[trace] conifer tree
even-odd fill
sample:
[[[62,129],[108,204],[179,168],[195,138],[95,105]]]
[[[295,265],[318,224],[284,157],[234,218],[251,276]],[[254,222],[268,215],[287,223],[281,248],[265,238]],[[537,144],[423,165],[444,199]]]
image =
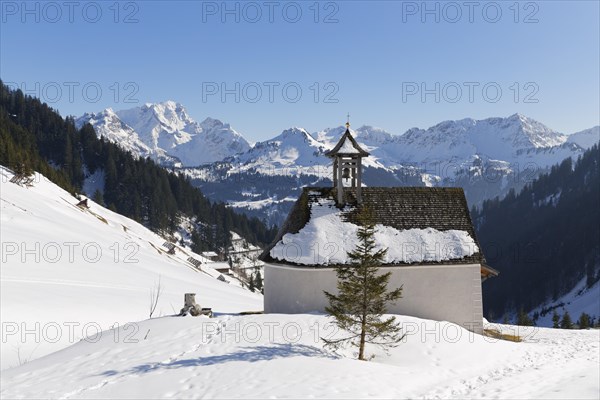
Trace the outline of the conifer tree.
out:
[[[560,328],[560,317],[558,313],[554,309],[552,317],[553,324],[553,328],[558,329],[556,328]]]
[[[92,200],[98,204],[100,205],[104,205],[104,201],[102,193],[99,189],[96,189],[92,197]]]
[[[517,318],[517,325],[522,326],[532,326],[533,322],[527,313],[524,312],[523,308],[521,308],[518,313]]]
[[[253,292],[255,291],[255,283],[254,278],[251,274],[250,277],[248,280],[248,286],[250,291]]]
[[[255,287],[260,291],[262,290],[263,286],[263,281],[262,276],[259,269],[259,271],[257,271],[255,278]]]
[[[584,312],[583,311],[579,318],[578,323],[579,329],[588,329],[591,325],[591,320],[590,315]]]
[[[560,327],[563,329],[571,329],[573,328],[573,324],[570,316],[567,310],[565,312],[560,323]]]
[[[358,347],[358,360],[365,360],[365,343],[379,345],[385,349],[396,346],[404,337],[400,326],[393,317],[383,317],[387,310],[386,305],[401,298],[402,286],[388,293],[387,288],[391,273],[379,274],[379,268],[385,258],[388,249],[378,249],[374,240],[375,228],[371,212],[364,207],[359,214],[360,226],[357,235],[359,243],[354,250],[348,253],[351,264],[337,266],[337,284],[338,294],[324,292],[330,303],[326,310],[334,319],[337,326],[349,335],[339,339],[322,339],[327,346],[337,349],[344,343],[349,342],[354,346]]]

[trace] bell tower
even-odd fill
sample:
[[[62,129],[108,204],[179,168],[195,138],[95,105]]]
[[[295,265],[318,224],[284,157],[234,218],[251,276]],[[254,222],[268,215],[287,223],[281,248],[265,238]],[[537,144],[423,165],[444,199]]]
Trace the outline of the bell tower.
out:
[[[337,144],[332,150],[326,153],[326,156],[333,159],[333,185],[337,190],[337,200],[338,204],[344,204],[344,187],[356,188],[356,198],[359,203],[362,202],[361,190],[362,182],[362,158],[366,157],[370,154],[362,149],[355,140],[350,132],[350,125],[349,120],[346,124],[346,130]]]

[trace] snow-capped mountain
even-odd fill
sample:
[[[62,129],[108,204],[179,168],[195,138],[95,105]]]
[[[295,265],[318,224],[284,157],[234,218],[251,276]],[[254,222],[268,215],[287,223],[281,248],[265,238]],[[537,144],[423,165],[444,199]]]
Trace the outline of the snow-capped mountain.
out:
[[[578,132],[572,134],[568,136],[568,142],[576,144],[583,148],[587,149],[600,142],[600,125],[595,127]]]
[[[232,157],[227,161],[243,166],[244,169],[255,168],[258,170],[267,172],[280,170],[287,167],[308,167],[326,164],[329,162],[324,153],[329,149],[326,145],[316,140],[305,130],[301,128],[294,127],[284,131],[279,135],[266,141],[256,143],[252,148],[245,152]]]
[[[537,155],[550,153],[556,156],[545,157],[544,166],[558,162],[578,148],[567,145],[564,150],[559,150],[567,141],[568,136],[557,132],[536,121],[516,113],[508,118],[490,118],[483,120],[466,119],[455,121],[446,121],[427,129],[412,128],[402,135],[394,135],[382,129],[369,126],[362,126],[351,132],[360,144],[371,153],[371,157],[365,160],[365,165],[379,168],[394,169],[411,165],[457,162],[471,162],[476,159],[497,160],[513,163],[535,159]],[[245,164],[253,164],[260,160],[261,167],[282,165],[282,155],[280,151],[274,153],[271,148],[286,149],[285,164],[289,166],[292,162],[297,166],[329,164],[329,160],[323,157],[324,151],[331,149],[337,142],[345,130],[344,125],[313,133],[310,139],[304,139],[298,143],[296,136],[290,133],[307,132],[300,128],[293,128],[270,140],[259,143],[252,149],[243,154],[235,156],[233,161]]]
[[[98,113],[86,113],[75,121],[78,128],[86,123],[90,123],[94,128],[98,137],[103,137],[112,142],[117,143],[124,149],[132,153],[141,157],[152,157],[161,161],[165,160],[166,154],[164,151],[159,151],[146,144],[139,136],[133,128],[122,121],[112,108],[108,108]]]
[[[470,118],[454,121],[445,121],[426,130],[415,128],[411,129],[401,136],[393,138],[385,147],[386,152],[400,162],[431,162],[448,161],[452,159],[467,160],[474,155],[478,155],[495,160],[512,161],[518,159],[519,155],[535,149],[554,147],[562,144],[567,140],[566,136],[552,130],[540,123],[519,114],[515,114],[507,118],[490,118],[478,121]]]
[[[324,129],[310,134],[303,128],[293,127],[268,140],[257,143],[253,146],[227,124],[209,117],[201,123],[194,122],[181,104],[169,101],[115,112],[111,108],[97,114],[87,114],[77,120],[78,124],[90,122],[102,136],[143,157],[149,156],[166,166],[179,166],[210,196],[275,223],[281,223],[297,189],[304,185],[328,185],[331,178],[330,161],[325,155],[337,142],[345,130],[345,126]],[[365,168],[364,183],[369,186],[459,186],[465,189],[470,204],[476,205],[487,199],[506,194],[511,189],[517,190],[554,165],[568,157],[576,157],[597,140],[598,127],[567,136],[521,114],[515,114],[505,118],[496,117],[479,120],[469,118],[453,121],[445,121],[426,129],[412,128],[400,136],[376,127],[365,125],[351,131],[356,139],[371,155],[362,161]]]
[[[380,128],[365,125],[351,131],[360,145],[370,152],[370,156],[362,161],[365,168],[365,184],[369,186],[462,186],[465,190],[470,204],[476,205],[487,199],[506,194],[511,189],[518,189],[565,158],[579,156],[585,150],[566,135],[555,131],[537,121],[519,114],[515,114],[506,118],[488,118],[483,120],[465,119],[454,121],[445,121],[427,129],[412,128],[402,135],[395,135]],[[301,185],[330,185],[331,161],[323,154],[335,145],[345,130],[345,125],[321,130],[310,135],[302,128],[292,128],[269,140],[257,143],[254,147],[214,165],[185,171],[214,198],[228,202],[235,207],[276,223],[282,222],[290,202],[285,200]],[[221,183],[229,181],[239,192],[220,189]],[[298,180],[299,175],[305,178],[302,182]]]
[[[352,132],[358,142],[367,148],[386,167],[394,167],[425,163],[434,163],[472,160],[476,156],[491,160],[501,160],[511,162],[516,162],[525,155],[540,149],[554,148],[561,145],[567,141],[567,136],[557,132],[536,121],[519,114],[515,114],[507,118],[490,118],[482,120],[466,119],[455,121],[445,121],[427,129],[412,128],[402,135],[393,135],[379,128],[363,126]],[[330,146],[334,145],[343,132],[343,126],[315,133],[314,137]],[[556,163],[562,159],[559,154]]]
[[[115,112],[111,109],[107,109],[99,113],[87,113],[75,121],[79,127],[88,122],[95,127],[97,134],[117,143],[137,156],[146,157],[151,157],[164,164],[171,164],[179,162],[183,166],[196,166],[222,160],[237,153],[247,151],[250,147],[249,143],[229,125],[216,119],[207,118],[199,124],[191,118],[184,107],[180,104],[172,101],[153,104],[148,103],[140,107]]]
[[[543,170],[569,156],[580,154],[583,149],[573,141],[568,141],[568,136],[557,132],[536,121],[516,113],[508,118],[490,118],[483,120],[466,119],[455,121],[446,121],[427,129],[412,128],[402,135],[394,135],[380,128],[365,126],[351,131],[355,138],[372,155],[363,160],[365,166],[392,172],[409,168],[418,168],[424,173],[422,183],[430,185],[433,174],[436,181],[448,183],[467,170],[477,175],[487,168],[500,169],[510,172],[528,165],[530,169]],[[306,131],[300,128],[289,129],[273,139],[257,143],[252,149],[225,160],[235,166],[235,172],[245,171],[253,168],[257,171],[277,171],[284,167],[294,167],[298,168],[320,166],[322,170],[327,170],[330,162],[323,154],[333,147],[346,128],[340,127],[330,128],[309,135]],[[321,178],[330,176],[326,173]]]
[[[353,135],[363,146],[370,147],[378,147],[394,140],[396,136],[388,132],[383,129],[370,126],[364,126],[364,125],[355,130],[351,129]],[[334,147],[339,139],[345,131],[346,127],[344,126],[339,126],[334,128],[327,128],[321,131],[313,133],[313,137],[319,141],[325,144],[330,148]]]

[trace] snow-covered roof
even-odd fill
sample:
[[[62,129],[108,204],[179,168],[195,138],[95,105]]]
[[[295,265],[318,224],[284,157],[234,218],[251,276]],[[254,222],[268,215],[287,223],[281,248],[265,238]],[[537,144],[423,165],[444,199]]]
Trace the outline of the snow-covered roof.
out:
[[[470,218],[467,204],[462,188],[397,187],[391,188],[365,187],[362,191],[362,202],[360,207],[368,207],[372,212],[376,228],[376,241],[380,247],[389,248],[385,264],[442,264],[473,263],[485,265],[485,259],[482,254]],[[273,243],[267,247],[261,256],[262,261],[301,265],[330,265],[348,263],[346,252],[355,249],[359,207],[354,200],[354,190],[349,188],[344,190],[348,205],[342,209],[336,206],[333,188],[305,188]]]
[[[310,220],[298,233],[286,233],[270,252],[270,256],[276,259],[304,265],[317,265],[346,264],[350,262],[348,252],[354,250],[360,242],[357,236],[359,226],[342,218],[344,211],[337,208],[333,199],[320,199],[310,203]],[[465,230],[456,230],[440,231],[433,228],[399,230],[393,227],[376,224],[374,238],[378,248],[388,248],[385,258],[385,264],[436,262],[458,259],[475,254],[479,249],[473,238]]]
[[[348,127],[345,132],[342,136],[339,141],[333,149],[325,154],[329,157],[333,157],[337,155],[358,155],[362,157],[366,157],[370,154],[360,147],[360,146],[353,137]]]
[[[338,153],[351,154],[360,154],[359,150],[355,148],[351,142],[351,141],[346,138],[344,138],[341,146],[338,150]]]

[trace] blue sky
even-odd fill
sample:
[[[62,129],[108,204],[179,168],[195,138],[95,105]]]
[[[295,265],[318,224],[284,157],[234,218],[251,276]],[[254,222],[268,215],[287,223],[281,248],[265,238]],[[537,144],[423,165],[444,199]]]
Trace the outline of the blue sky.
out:
[[[348,111],[354,126],[369,124],[400,134],[412,127],[426,128],[442,120],[510,115],[518,111],[562,132],[570,133],[599,124],[600,94],[600,13],[598,1],[417,2],[395,1],[282,2],[120,1],[75,2],[69,7],[62,2],[1,1],[0,76],[5,83],[21,85],[60,111],[62,115],[77,115],[110,107],[121,109],[168,99],[183,103],[197,121],[209,116],[228,122],[250,140],[264,140],[293,125],[312,131],[343,124]]]

